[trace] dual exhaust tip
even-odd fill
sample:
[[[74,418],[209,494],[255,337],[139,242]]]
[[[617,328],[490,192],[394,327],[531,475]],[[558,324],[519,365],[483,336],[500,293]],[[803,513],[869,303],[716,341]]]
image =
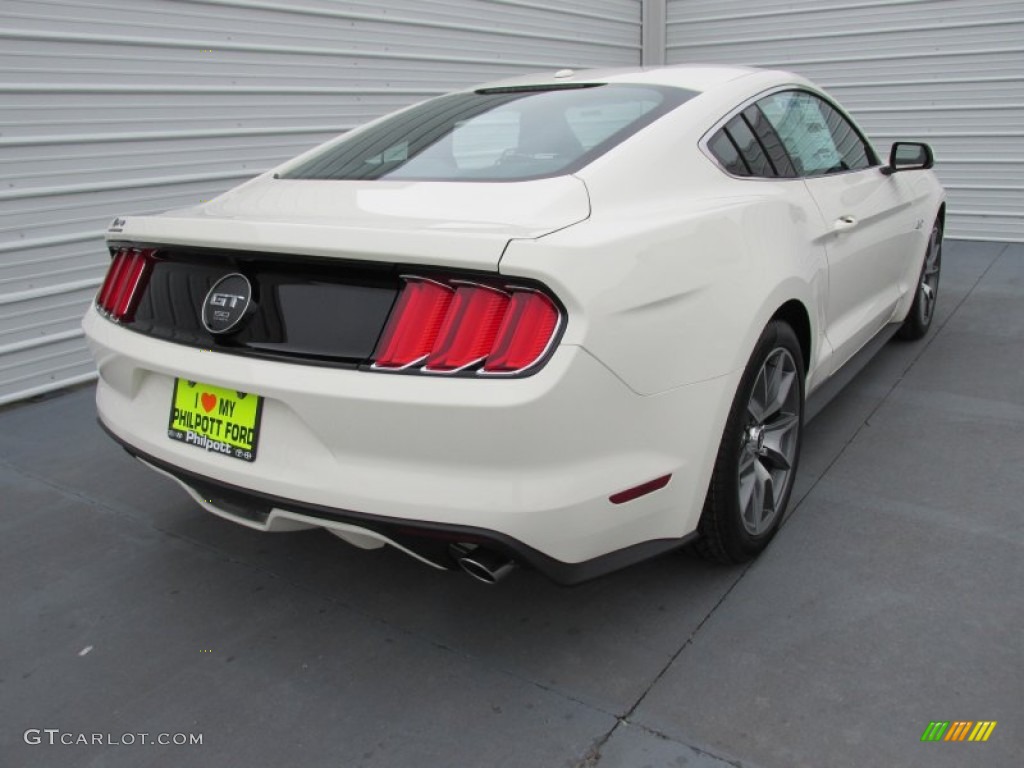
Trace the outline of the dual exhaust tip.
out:
[[[471,549],[465,544],[456,544],[451,547],[451,553],[458,564],[468,575],[480,582],[487,584],[495,584],[507,576],[515,567],[515,562],[499,552],[478,546]]]

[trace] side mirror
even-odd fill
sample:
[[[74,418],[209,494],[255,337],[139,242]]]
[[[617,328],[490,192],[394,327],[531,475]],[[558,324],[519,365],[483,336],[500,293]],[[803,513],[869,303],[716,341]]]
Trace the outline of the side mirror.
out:
[[[881,172],[886,175],[901,171],[931,169],[934,164],[934,156],[931,148],[928,144],[920,142],[895,142],[892,146],[889,157],[888,165],[881,168]]]

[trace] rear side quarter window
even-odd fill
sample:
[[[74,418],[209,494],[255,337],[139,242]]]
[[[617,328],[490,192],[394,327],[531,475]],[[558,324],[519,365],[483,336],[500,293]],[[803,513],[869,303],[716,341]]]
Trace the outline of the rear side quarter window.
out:
[[[733,176],[760,178],[794,178],[797,174],[788,154],[775,130],[756,105],[752,105],[731,118],[709,138],[706,145],[708,151],[725,171]]]
[[[712,136],[707,145],[709,150],[724,170],[735,176],[750,176],[751,172],[739,153],[738,149],[725,129],[721,129]]]

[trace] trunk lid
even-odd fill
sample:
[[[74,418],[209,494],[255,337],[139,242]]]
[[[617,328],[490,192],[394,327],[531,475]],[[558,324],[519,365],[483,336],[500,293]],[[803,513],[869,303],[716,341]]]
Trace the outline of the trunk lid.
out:
[[[535,238],[586,219],[590,214],[589,198],[584,183],[573,175],[518,182],[479,182],[284,180],[264,174],[202,205],[151,216],[127,216],[117,219],[107,233],[107,240],[269,252],[283,254],[496,270],[507,241],[513,238]]]

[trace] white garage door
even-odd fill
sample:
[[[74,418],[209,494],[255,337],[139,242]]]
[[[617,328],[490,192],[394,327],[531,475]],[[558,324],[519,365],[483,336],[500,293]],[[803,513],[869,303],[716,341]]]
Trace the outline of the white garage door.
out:
[[[347,128],[392,109],[456,87],[533,70],[640,63],[640,0],[578,0],[544,3],[533,0],[131,0],[2,0],[0,7],[0,404],[93,377],[94,373],[78,325],[109,261],[99,234],[115,215],[158,211],[203,200]]]
[[[884,157],[893,140],[919,138],[931,143],[936,152],[938,173],[949,193],[948,236],[961,238],[1024,241],[1024,0],[667,0],[667,58],[670,63],[690,61],[728,62],[789,69],[809,77],[835,95],[852,113]]]

